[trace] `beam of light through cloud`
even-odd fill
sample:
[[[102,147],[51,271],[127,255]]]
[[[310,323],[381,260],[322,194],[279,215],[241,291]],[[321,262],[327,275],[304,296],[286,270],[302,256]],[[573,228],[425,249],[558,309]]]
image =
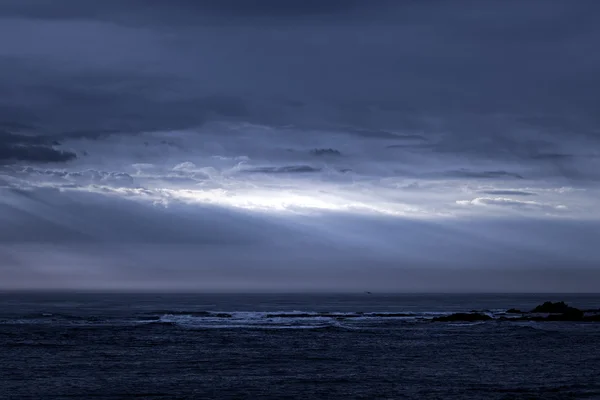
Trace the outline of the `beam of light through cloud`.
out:
[[[600,28],[592,16],[600,12],[599,2],[589,1],[445,2],[255,0],[140,1],[6,0],[0,4],[0,164],[0,287],[155,288],[213,290],[361,290],[363,284],[391,291],[549,290],[590,288],[600,257],[594,238],[600,236],[600,121],[598,114]]]

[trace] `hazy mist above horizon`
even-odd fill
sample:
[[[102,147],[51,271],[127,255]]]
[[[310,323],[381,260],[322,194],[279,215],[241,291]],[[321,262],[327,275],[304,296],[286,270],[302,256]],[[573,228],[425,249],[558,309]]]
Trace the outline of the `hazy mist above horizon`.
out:
[[[560,0],[422,0],[2,0],[0,8],[0,289],[27,289],[223,291],[550,292],[597,292],[600,279],[600,46],[600,2]]]

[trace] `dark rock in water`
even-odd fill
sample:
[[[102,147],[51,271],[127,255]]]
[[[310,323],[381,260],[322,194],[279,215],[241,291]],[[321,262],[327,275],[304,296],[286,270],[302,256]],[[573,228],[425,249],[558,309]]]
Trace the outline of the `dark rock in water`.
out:
[[[507,314],[524,314],[526,313],[518,309],[512,308],[506,311]]]
[[[523,313],[523,316],[517,320],[540,321],[577,321],[600,322],[600,315],[596,314],[590,315],[586,315],[586,313],[594,312],[591,310],[586,310],[584,311],[570,306],[564,302],[546,302],[538,306],[531,311],[531,313],[542,313],[549,314],[546,316],[532,315],[527,313]],[[507,311],[508,314],[512,309]]]
[[[539,313],[565,313],[579,311],[581,311],[577,309],[569,306],[563,301],[554,303],[548,301],[538,306],[530,312]]]
[[[437,317],[433,318],[433,321],[438,322],[468,322],[483,321],[492,320],[493,318],[487,315],[478,313],[457,313],[446,316]]]

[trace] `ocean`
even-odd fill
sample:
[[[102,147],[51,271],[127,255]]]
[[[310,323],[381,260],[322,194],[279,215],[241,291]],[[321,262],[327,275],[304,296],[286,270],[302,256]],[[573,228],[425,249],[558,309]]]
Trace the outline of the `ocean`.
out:
[[[471,323],[443,323],[430,321],[434,316],[476,310],[496,317],[512,307],[527,310],[545,301],[565,301],[578,308],[600,308],[600,295],[532,294],[528,295],[468,294],[157,294],[27,293],[0,293],[0,399],[479,399],[600,399],[600,323],[491,321]]]

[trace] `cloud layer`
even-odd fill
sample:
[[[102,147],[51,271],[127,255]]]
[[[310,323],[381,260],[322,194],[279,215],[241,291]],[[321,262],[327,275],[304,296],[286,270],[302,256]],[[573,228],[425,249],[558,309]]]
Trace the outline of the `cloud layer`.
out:
[[[459,0],[455,2],[342,1],[144,0],[4,0],[0,6],[0,196],[0,282],[7,287],[48,287],[158,288],[186,288],[190,281],[203,290],[358,289],[359,282],[384,290],[588,290],[600,255],[591,239],[599,233],[600,132],[598,114],[600,28],[594,18],[600,9],[598,1],[526,0],[520,2]]]

